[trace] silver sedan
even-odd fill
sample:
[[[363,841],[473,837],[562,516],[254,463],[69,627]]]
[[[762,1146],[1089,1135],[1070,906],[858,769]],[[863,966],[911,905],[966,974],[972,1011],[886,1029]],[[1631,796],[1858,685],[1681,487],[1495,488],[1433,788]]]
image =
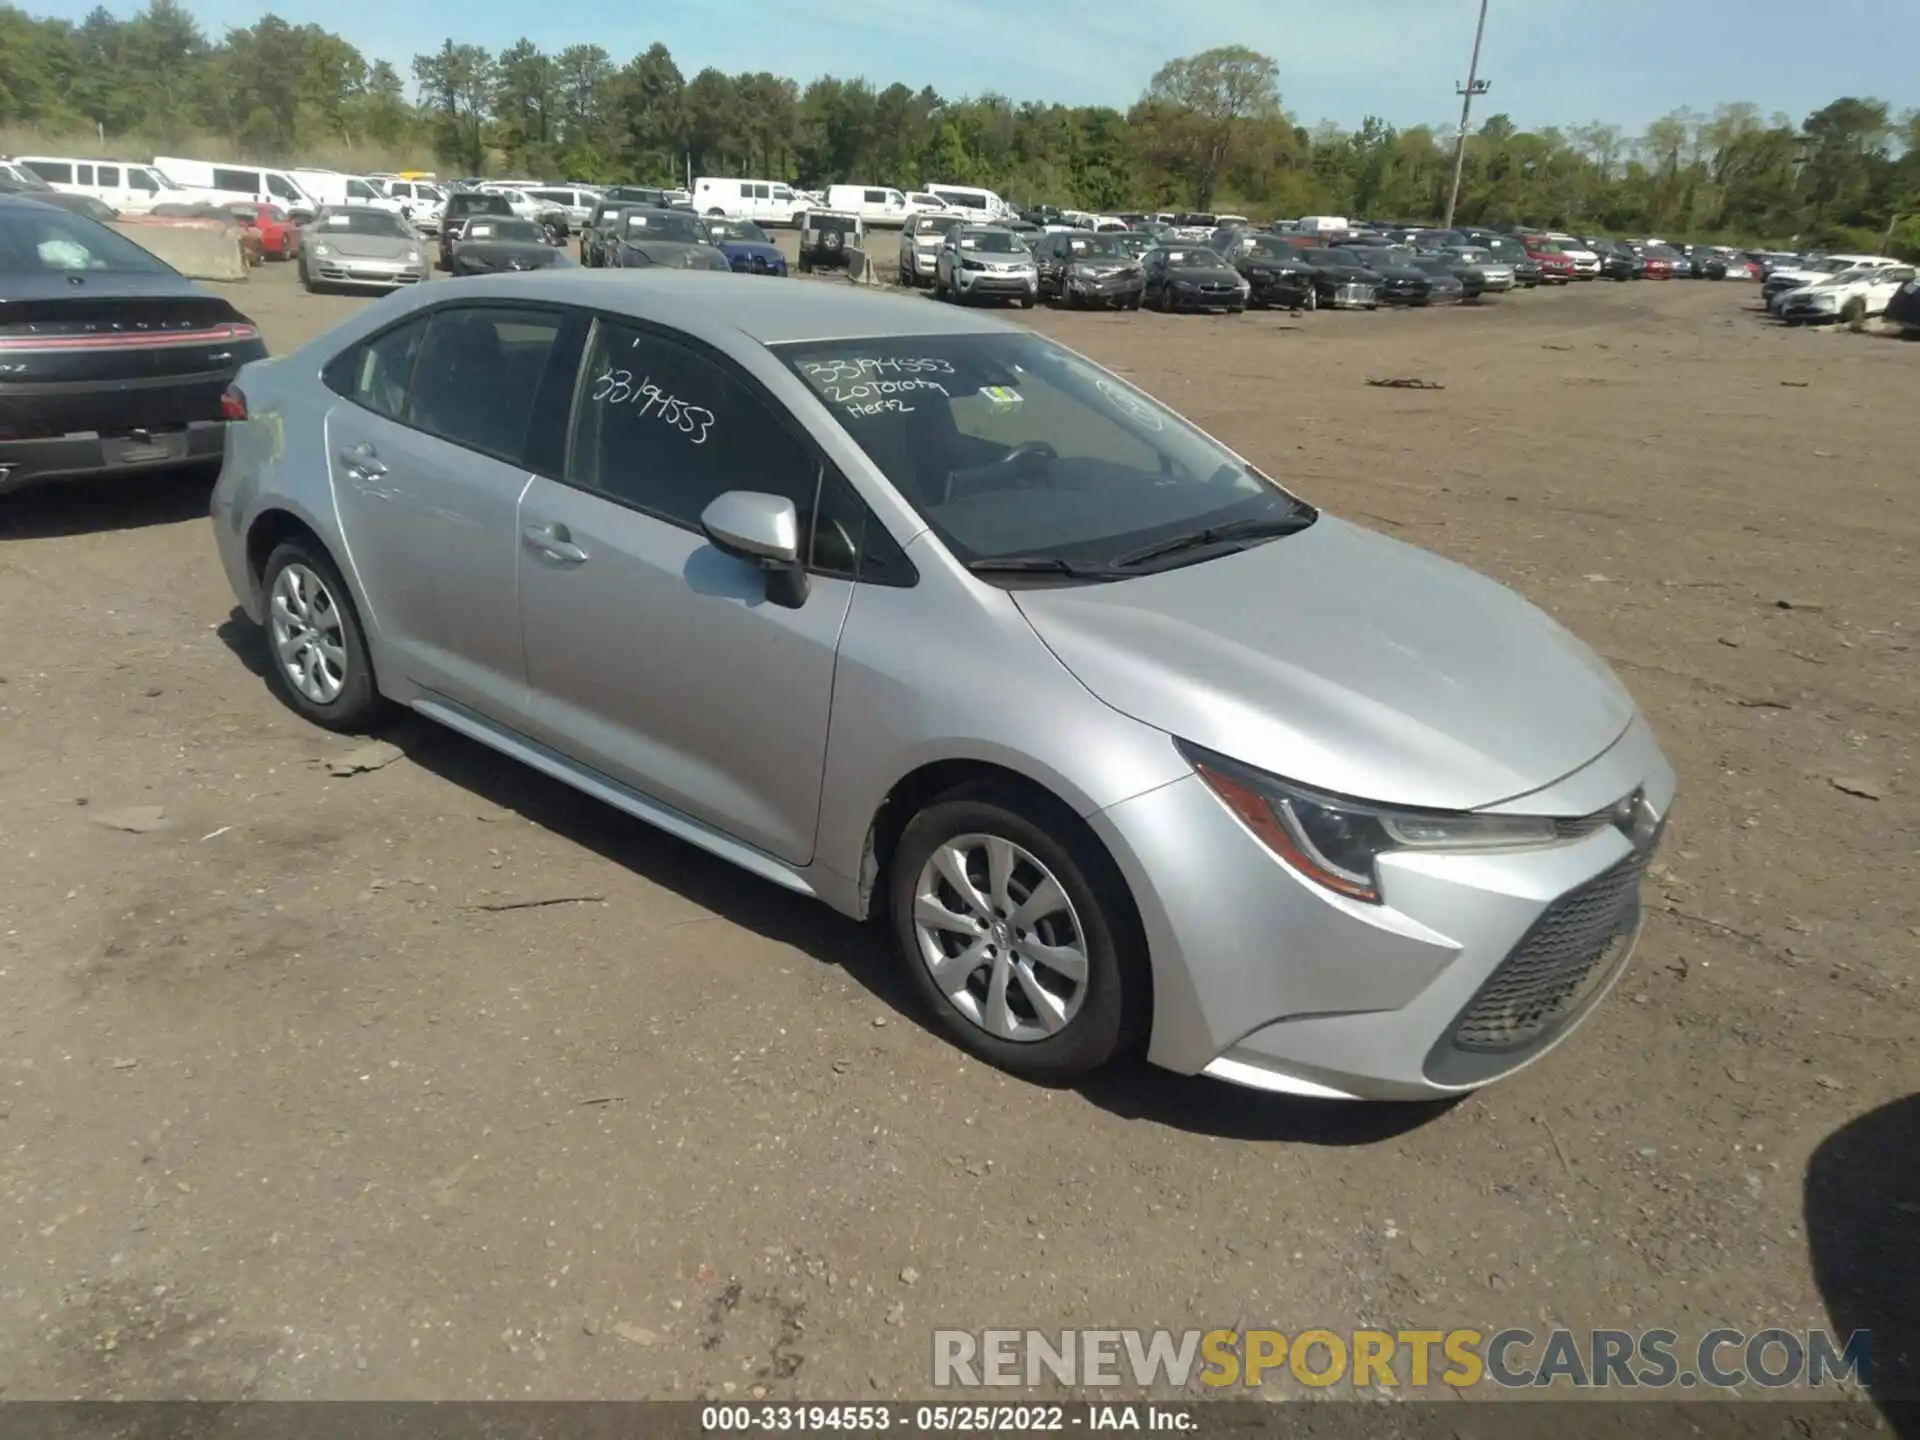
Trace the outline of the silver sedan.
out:
[[[898,297],[685,273],[574,271],[447,281],[363,311],[297,352],[245,366],[223,406],[232,420],[211,524],[239,603],[266,630],[272,683],[296,712],[329,729],[360,731],[405,706],[782,887],[881,925],[930,1016],[970,1052],[1021,1075],[1058,1081],[1137,1051],[1172,1071],[1317,1097],[1429,1097],[1467,1091],[1533,1061],[1568,1035],[1620,975],[1640,925],[1639,888],[1675,794],[1674,776],[1630,697],[1595,653],[1510,591],[1457,565],[1322,512],[1125,380],[1022,326]]]
[[[431,263],[425,241],[402,215],[361,205],[324,208],[301,232],[299,271],[301,281],[310,292],[328,288],[389,290],[426,281]]]

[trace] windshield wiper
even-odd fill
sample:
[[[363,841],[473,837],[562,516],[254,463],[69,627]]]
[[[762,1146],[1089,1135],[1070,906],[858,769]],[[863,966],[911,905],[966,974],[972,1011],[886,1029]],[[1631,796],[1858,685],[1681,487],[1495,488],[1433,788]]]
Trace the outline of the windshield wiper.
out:
[[[1114,568],[1123,570],[1135,568],[1144,563],[1218,544],[1277,537],[1297,533],[1315,522],[1319,513],[1308,506],[1278,517],[1253,517],[1226,522],[1173,538],[1118,556],[1111,563]]]
[[[1113,579],[1126,578],[1126,574],[1116,566],[1084,563],[1055,556],[1025,555],[1010,555],[983,558],[968,562],[966,567],[971,573],[985,575],[1008,574],[1053,574],[1075,579]]]

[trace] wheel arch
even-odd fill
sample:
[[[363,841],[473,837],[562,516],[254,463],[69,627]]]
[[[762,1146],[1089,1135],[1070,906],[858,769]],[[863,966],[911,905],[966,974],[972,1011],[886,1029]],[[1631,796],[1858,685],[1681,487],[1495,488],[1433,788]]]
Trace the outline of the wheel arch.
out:
[[[1085,818],[1095,807],[1070,802],[1059,788],[1013,766],[977,756],[956,756],[925,761],[896,780],[876,808],[868,828],[857,889],[858,919],[887,921],[887,872],[904,831],[914,816],[939,799],[969,794],[997,798],[1015,805],[1035,822],[1058,830],[1104,873],[1090,877],[1112,896],[1121,912],[1107,916],[1110,927],[1138,956],[1133,968],[1144,991],[1135,998],[1139,1007],[1126,1049],[1138,1048],[1152,1032],[1157,979],[1146,924],[1126,871],[1102,837]]]
[[[341,578],[378,671],[381,642],[379,619],[366,598],[351,556],[343,546],[329,544],[312,517],[281,501],[264,506],[248,523],[243,543],[253,619],[264,621],[266,600],[263,591],[264,572],[269,557],[278,546],[291,540],[312,546],[330,562]]]

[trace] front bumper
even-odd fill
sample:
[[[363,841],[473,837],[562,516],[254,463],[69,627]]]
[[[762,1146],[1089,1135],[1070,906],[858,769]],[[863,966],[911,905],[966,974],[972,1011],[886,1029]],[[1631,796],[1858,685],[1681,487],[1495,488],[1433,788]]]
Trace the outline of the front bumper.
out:
[[[1124,303],[1142,295],[1144,291],[1144,277],[1137,273],[1129,276],[1119,275],[1097,278],[1068,275],[1062,283],[1063,294],[1074,296],[1084,304]]]
[[[309,279],[315,283],[345,287],[387,289],[418,283],[426,279],[429,263],[425,257],[418,264],[375,260],[341,255],[318,256],[309,254],[306,262]]]
[[[1180,1074],[1202,1073],[1268,1091],[1330,1098],[1423,1099],[1462,1093],[1518,1070],[1556,1046],[1581,1023],[1622,972],[1639,925],[1638,880],[1651,855],[1611,825],[1546,848],[1500,853],[1398,854],[1381,862],[1384,905],[1350,902],[1304,880],[1255,840],[1197,776],[1182,779],[1096,814],[1091,821],[1127,878],[1147,931],[1156,993],[1149,1059]],[[1674,777],[1644,721],[1638,718],[1610,748],[1578,772],[1499,810],[1573,817],[1591,815],[1639,789],[1662,825],[1674,798]],[[1564,985],[1559,1009],[1508,1049],[1486,1049],[1490,1027],[1536,1003],[1540,984]]]
[[[1037,298],[1037,274],[1033,270],[1004,272],[967,270],[963,268],[956,268],[951,272],[953,287],[963,296],[982,295]]]
[[[139,472],[216,461],[222,457],[225,422],[197,420],[170,428],[158,428],[142,433],[107,435],[89,433],[23,440],[0,440],[0,494],[36,483],[100,475]]]
[[[1829,322],[1838,320],[1838,305],[1830,300],[1819,303],[1803,301],[1783,303],[1778,307],[1780,316],[1783,320],[1791,322]]]
[[[1167,297],[1174,308],[1198,310],[1229,309],[1245,306],[1249,293],[1244,287],[1213,284],[1176,284],[1167,286]]]

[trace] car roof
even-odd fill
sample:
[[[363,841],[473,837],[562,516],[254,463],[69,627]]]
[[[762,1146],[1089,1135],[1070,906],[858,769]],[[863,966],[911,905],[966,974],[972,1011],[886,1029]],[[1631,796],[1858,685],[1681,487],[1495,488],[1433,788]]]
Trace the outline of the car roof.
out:
[[[451,295],[457,287],[589,307],[655,321],[699,336],[724,327],[762,345],[809,341],[877,339],[952,334],[1021,333],[1021,328],[983,313],[849,287],[798,281],[769,286],[763,277],[657,270],[581,268],[439,282],[423,290]]]

